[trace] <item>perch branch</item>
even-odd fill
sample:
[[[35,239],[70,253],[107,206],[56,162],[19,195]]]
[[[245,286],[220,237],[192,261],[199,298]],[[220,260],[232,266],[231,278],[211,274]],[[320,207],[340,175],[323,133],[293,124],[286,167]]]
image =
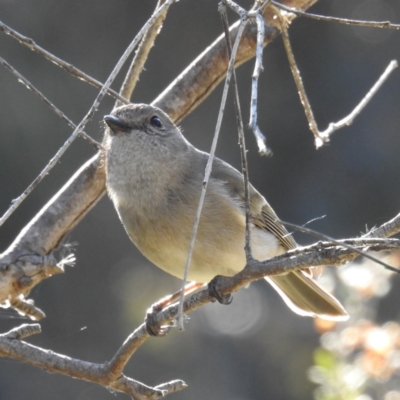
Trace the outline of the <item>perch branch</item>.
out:
[[[40,327],[36,324],[32,326],[24,325],[0,336],[0,355],[26,362],[50,372],[62,374],[102,385],[127,394],[138,400],[153,399],[159,399],[171,392],[185,388],[186,384],[182,381],[174,381],[151,388],[123,375],[123,370],[129,360],[138,348],[150,337],[145,324],[138,327],[126,340],[110,362],[97,364],[75,359],[33,346],[19,339],[40,332]],[[339,241],[338,244],[330,242],[319,242],[313,245],[301,248],[297,248],[270,260],[261,262],[252,259],[241,272],[230,278],[226,277],[218,281],[218,291],[223,294],[235,292],[251,283],[264,277],[305,268],[314,265],[332,265],[337,266],[355,258],[358,254],[346,246],[352,245],[359,250],[381,251],[386,250],[392,251],[400,248],[400,240],[396,239],[366,238],[357,238]],[[207,287],[189,296],[184,300],[183,309],[186,314],[214,300]],[[155,321],[161,325],[169,324],[177,318],[179,308],[177,304],[173,304],[155,315]]]
[[[333,238],[329,236],[308,228],[291,223],[280,220],[282,224],[288,227],[313,236],[327,240],[337,245],[341,245],[346,247],[351,250],[358,255],[361,255],[371,260],[376,263],[381,265],[385,268],[393,272],[399,273],[400,270],[385,263],[377,258],[372,256],[364,251],[358,249],[352,245],[342,241]]]
[[[299,247],[267,261],[250,260],[242,271],[232,277],[219,277],[217,284],[217,291],[223,295],[227,295],[248,286],[251,282],[264,278],[266,276],[271,276],[311,267],[316,265],[327,266],[339,266],[353,260],[358,256],[360,251],[393,251],[400,248],[400,239],[367,238],[363,237],[332,242],[319,242],[313,245],[305,247]],[[215,300],[207,287],[186,297],[183,304],[183,313],[189,313],[206,304]],[[153,316],[153,320],[157,327],[174,326],[179,314],[179,304],[173,304]],[[127,354],[131,349],[132,353],[149,337],[146,325],[142,324],[130,336],[124,344]],[[129,358],[126,353],[125,357]]]

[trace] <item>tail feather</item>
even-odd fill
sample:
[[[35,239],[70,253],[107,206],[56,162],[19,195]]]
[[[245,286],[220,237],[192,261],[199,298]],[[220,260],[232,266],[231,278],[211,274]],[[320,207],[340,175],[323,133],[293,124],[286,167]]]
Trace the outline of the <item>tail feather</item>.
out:
[[[327,292],[313,279],[301,271],[296,271],[285,275],[267,277],[266,279],[277,291],[281,296],[287,305],[296,313],[305,316],[317,316],[324,319],[341,321],[348,319],[348,314],[339,301]]]

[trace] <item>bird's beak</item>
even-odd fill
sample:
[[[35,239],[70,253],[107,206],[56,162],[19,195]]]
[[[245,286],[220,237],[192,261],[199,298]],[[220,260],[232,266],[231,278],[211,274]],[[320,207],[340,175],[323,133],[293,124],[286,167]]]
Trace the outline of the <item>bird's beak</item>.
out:
[[[111,115],[104,115],[104,120],[110,128],[112,132],[112,133],[117,135],[121,133],[126,132],[130,130],[130,127],[124,123],[121,119],[115,116]]]

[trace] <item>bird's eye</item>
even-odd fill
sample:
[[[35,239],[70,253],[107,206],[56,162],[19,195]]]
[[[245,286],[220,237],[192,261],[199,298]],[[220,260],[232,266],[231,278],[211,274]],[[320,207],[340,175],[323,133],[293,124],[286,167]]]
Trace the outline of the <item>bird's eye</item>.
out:
[[[157,128],[162,128],[163,126],[161,121],[159,117],[157,116],[153,116],[150,120],[151,125]]]

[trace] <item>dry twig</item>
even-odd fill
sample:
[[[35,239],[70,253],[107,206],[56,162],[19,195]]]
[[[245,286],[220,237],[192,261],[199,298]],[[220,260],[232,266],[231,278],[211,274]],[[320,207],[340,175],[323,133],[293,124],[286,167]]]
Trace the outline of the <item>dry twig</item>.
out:
[[[184,273],[182,285],[182,292],[179,307],[180,310],[178,320],[178,325],[180,330],[184,330],[183,323],[184,318],[183,315],[183,306],[184,288],[187,281],[187,277],[190,265],[195,242],[199,223],[208,184],[212,169],[212,164],[215,156],[215,152],[219,136],[224,111],[230,82],[235,65],[235,58],[243,32],[247,22],[247,19],[242,19],[240,23],[238,31],[233,48],[228,67],[218,116],[216,126],[209,157],[205,171],[205,176],[203,181],[202,190],[194,222],[193,227]]]
[[[312,19],[349,25],[365,27],[378,28],[389,29],[400,30],[400,24],[394,24],[388,21],[381,21],[383,22],[375,21],[363,21],[351,19],[326,16],[318,15],[310,13],[307,13],[292,7],[289,7],[283,4],[276,1],[270,1],[274,6],[292,14]]]
[[[169,6],[163,12],[159,14],[157,18],[153,24],[145,34],[138,48],[126,75],[119,94],[126,99],[130,99],[140,75],[143,69],[145,62],[158,34],[160,33],[162,26],[167,14]],[[164,0],[159,0],[156,7],[156,11],[166,1]],[[119,106],[124,103],[118,100],[115,106]]]
[[[181,380],[176,380],[162,384],[153,388],[125,376],[121,372],[115,375],[108,362],[100,364],[92,363],[73,358],[34,346],[21,340],[23,338],[40,332],[40,327],[37,323],[33,325],[23,325],[7,333],[0,335],[0,355],[13,358],[38,367],[52,373],[58,373],[79,379],[98,384],[129,395],[132,399],[139,400],[153,400],[162,398],[171,393],[184,389],[187,385]],[[142,332],[143,338],[146,338],[146,333]]]
[[[234,100],[235,111],[237,122],[239,142],[241,157],[241,163],[243,178],[245,201],[246,227],[245,234],[245,244],[246,262],[249,263],[252,258],[251,245],[250,218],[250,208],[249,185],[248,168],[244,130],[243,120],[240,105],[240,101],[236,76],[236,71],[232,70],[232,81],[234,88],[235,95]],[[220,5],[219,10],[221,17],[226,39],[226,43],[229,57],[232,58],[232,45],[230,40],[228,18],[224,1]],[[257,47],[258,45],[258,39],[257,41]]]
[[[26,88],[30,90],[35,94],[52,110],[63,120],[71,127],[75,130],[76,126],[61,110],[60,110],[48,99],[30,82],[13,67],[6,61],[0,56],[0,63],[8,70],[17,77],[18,81],[20,81]],[[98,150],[102,147],[99,143],[92,138],[83,131],[82,130],[79,134],[86,140],[90,143]]]
[[[71,64],[70,64],[55,56],[51,53],[37,45],[33,39],[24,36],[6,25],[0,21],[0,31],[1,31],[17,40],[22,44],[41,55],[58,66],[62,68],[72,75],[83,81],[88,83],[101,90],[104,84],[91,77]],[[125,104],[129,104],[129,101],[121,96],[116,92],[110,88],[107,89],[107,94],[112,96]]]
[[[328,142],[331,134],[342,127],[350,125],[356,117],[368,103],[391,73],[397,66],[397,61],[392,61],[379,79],[367,94],[349,115],[337,122],[330,123],[328,127],[325,131],[319,131],[317,124],[314,117],[313,112],[304,87],[301,76],[298,69],[291,46],[287,26],[287,21],[276,7],[276,13],[280,26],[284,45],[290,66],[298,91],[309,125],[309,127],[315,137],[315,143],[317,148],[321,147],[324,143]]]

